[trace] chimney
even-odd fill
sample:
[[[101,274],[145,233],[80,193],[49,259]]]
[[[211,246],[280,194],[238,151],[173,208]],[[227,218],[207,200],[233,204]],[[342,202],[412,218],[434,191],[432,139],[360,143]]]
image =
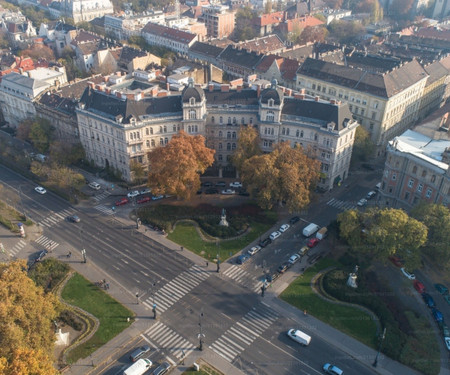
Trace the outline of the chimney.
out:
[[[169,91],[170,91],[170,85],[167,81],[166,86],[166,90]]]
[[[156,95],[157,97],[158,90],[158,86],[153,86],[151,90],[151,96],[155,97]]]
[[[242,90],[243,85],[242,87],[242,85],[238,85],[237,88],[237,92],[241,92]]]
[[[164,97],[168,96],[168,95],[167,91],[163,90],[163,91],[158,92],[157,96],[160,97]]]
[[[261,93],[261,86],[259,83],[257,86],[257,98],[259,98]]]
[[[92,89],[94,89],[95,84],[93,82],[89,81],[88,84],[88,86]]]
[[[126,98],[129,100],[133,100],[134,98],[134,94],[126,94]]]
[[[319,96],[315,96],[314,100],[317,102],[319,101],[320,97]]]
[[[211,84],[211,82],[208,86],[208,90],[209,92],[213,92],[214,90],[214,84]]]
[[[102,86],[97,84],[95,87],[95,89],[99,91],[103,91]]]
[[[116,97],[121,98],[122,98],[122,96],[120,92],[118,91],[115,92],[116,96]]]
[[[111,92],[111,91],[110,87],[106,87],[105,89],[105,93],[109,95]]]
[[[338,104],[337,103],[335,99],[331,99],[330,102],[330,104],[334,105]]]
[[[292,90],[291,89],[287,89],[286,91],[286,95],[288,96],[292,96]]]
[[[221,92],[229,92],[230,86],[227,84],[222,84],[221,87]]]
[[[299,93],[302,94],[306,94],[306,90],[303,88],[301,89],[300,89]]]

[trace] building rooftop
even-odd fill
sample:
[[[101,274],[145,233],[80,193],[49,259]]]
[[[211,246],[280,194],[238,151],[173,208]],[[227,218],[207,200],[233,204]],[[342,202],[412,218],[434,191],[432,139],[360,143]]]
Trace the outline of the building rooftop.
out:
[[[158,36],[170,39],[182,43],[190,43],[197,35],[180,30],[161,25],[149,22],[142,30],[142,33],[147,33]]]
[[[230,45],[224,50],[222,52],[219,56],[220,60],[252,69],[261,61],[264,56],[259,54],[255,52],[250,52]]]
[[[196,41],[190,48],[190,52],[191,51],[195,53],[215,58],[223,51],[223,48],[206,43]]]
[[[239,43],[239,46],[249,51],[253,51],[259,53],[265,53],[276,52],[286,47],[278,35],[272,34],[274,35],[270,35],[254,39]]]

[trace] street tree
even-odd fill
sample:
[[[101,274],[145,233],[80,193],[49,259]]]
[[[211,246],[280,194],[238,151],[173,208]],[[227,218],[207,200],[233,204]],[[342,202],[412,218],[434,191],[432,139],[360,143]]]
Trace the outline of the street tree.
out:
[[[352,152],[351,161],[351,165],[353,166],[359,162],[366,161],[374,154],[375,150],[375,145],[371,139],[370,134],[364,127],[360,126],[356,130],[355,135],[355,139]]]
[[[147,172],[142,164],[134,160],[130,162],[130,169],[133,173],[134,181],[136,183],[142,183],[145,179],[147,175]]]
[[[326,27],[322,26],[307,26],[302,32],[299,39],[299,43],[301,44],[305,44],[309,42],[324,42],[328,34],[328,31]]]
[[[13,350],[10,361],[5,357],[0,357],[0,373],[4,375],[26,375],[30,374],[35,375],[56,375],[60,373],[54,368],[53,364],[48,354],[44,353],[44,351],[40,349],[33,349],[20,347]]]
[[[215,151],[205,146],[205,139],[202,135],[192,136],[188,135],[184,131],[180,131],[177,135],[173,136],[169,143],[165,146],[156,148],[148,154],[149,166],[148,185],[155,194],[170,194],[175,195],[180,199],[191,199],[192,197],[200,187],[200,176],[207,168],[213,164]]]
[[[427,236],[427,230],[426,226],[417,220],[409,216],[405,211],[397,209],[381,209],[373,208],[361,213],[346,212],[337,216],[341,235],[349,244],[354,252],[365,256],[371,259],[375,259],[385,261],[390,256],[395,255],[404,259],[406,267],[410,269],[416,268],[420,266],[420,248],[425,244]]]
[[[241,125],[239,133],[239,137],[235,151],[234,151],[231,159],[233,164],[236,168],[239,173],[241,172],[243,164],[249,159],[254,156],[263,154],[260,147],[261,141],[258,130],[257,132],[254,127],[250,126],[245,127]]]
[[[428,229],[428,236],[427,241],[423,249],[423,253],[432,259],[436,261],[445,268],[450,269],[450,210],[442,204],[428,204],[424,203],[418,205],[412,210],[411,215],[426,225]]]
[[[52,49],[44,45],[33,44],[30,48],[21,51],[20,56],[29,57],[33,59],[34,60],[44,59],[48,61],[54,61],[55,57],[54,53]]]
[[[0,263],[0,357],[4,358],[1,362],[10,366],[22,358],[18,349],[23,348],[44,353],[38,357],[51,356],[53,351],[55,337],[52,322],[58,317],[59,304],[55,296],[51,293],[45,294],[41,287],[37,287],[27,274],[27,266],[25,260],[20,260],[9,263]]]
[[[275,204],[282,206],[284,201],[290,212],[302,210],[310,203],[311,193],[319,178],[319,171],[320,163],[308,157],[300,146],[291,148],[288,142],[281,142],[275,146],[273,151],[268,154],[254,156],[244,162],[242,169],[242,179],[244,183],[248,188],[250,193],[257,199],[258,203],[262,208],[269,209]]]
[[[33,145],[39,152],[44,153],[48,151],[50,147],[50,143],[52,138],[52,134],[54,130],[49,121],[42,118],[37,117],[33,119],[27,119],[21,122],[18,127],[17,135],[19,139],[23,140],[30,141]]]
[[[360,38],[364,33],[364,27],[361,23],[354,21],[349,22],[340,20],[334,20],[329,24],[328,28],[331,36],[337,40],[342,43],[352,43],[356,40]]]

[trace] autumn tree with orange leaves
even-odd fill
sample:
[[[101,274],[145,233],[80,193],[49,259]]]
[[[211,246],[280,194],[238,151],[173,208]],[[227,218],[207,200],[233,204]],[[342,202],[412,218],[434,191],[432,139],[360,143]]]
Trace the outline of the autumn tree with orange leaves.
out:
[[[53,294],[46,294],[41,287],[37,287],[27,274],[25,261],[18,261],[10,263],[0,263],[0,373],[7,375],[27,374],[46,375],[51,375],[59,373],[52,367],[52,359],[55,336],[52,323],[58,316],[58,302]]]
[[[242,170],[242,180],[247,187],[252,196],[254,196],[261,207],[267,209],[271,209],[274,204],[282,205],[282,202],[286,202],[286,206],[290,212],[297,212],[303,209],[310,203],[311,193],[318,181],[319,177],[320,162],[312,159],[308,157],[300,146],[291,148],[288,142],[283,142],[276,145],[273,151],[269,154],[254,156],[246,161],[243,165]]]
[[[169,143],[165,146],[156,148],[148,154],[149,164],[148,186],[152,189],[152,194],[170,194],[175,195],[180,199],[191,199],[196,192],[200,187],[200,174],[204,173],[206,169],[213,164],[215,151],[205,146],[205,139],[202,135],[192,136],[188,135],[184,131],[180,131],[177,135],[173,136]]]

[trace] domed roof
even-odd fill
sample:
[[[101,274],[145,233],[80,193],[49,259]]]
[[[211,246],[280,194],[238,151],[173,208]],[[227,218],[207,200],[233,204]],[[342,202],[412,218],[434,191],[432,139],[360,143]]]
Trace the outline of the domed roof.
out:
[[[274,105],[279,105],[282,103],[284,96],[283,92],[281,89],[277,88],[277,81],[274,79],[272,82],[271,87],[269,88],[264,89],[261,93],[260,98],[260,102],[263,104],[267,104],[270,99],[274,99]]]
[[[194,80],[191,78],[189,78],[189,82],[187,87],[183,90],[182,97],[183,104],[184,103],[188,103],[192,97],[195,99],[196,103],[202,101],[205,97],[204,91],[202,88],[194,86]]]

